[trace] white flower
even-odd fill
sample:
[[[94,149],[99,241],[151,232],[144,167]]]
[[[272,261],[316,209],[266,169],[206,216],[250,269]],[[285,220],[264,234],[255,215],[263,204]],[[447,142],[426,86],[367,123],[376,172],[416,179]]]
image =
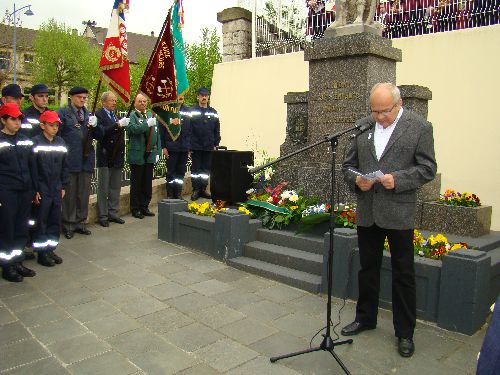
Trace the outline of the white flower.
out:
[[[270,196],[267,200],[267,202],[273,203],[271,202],[273,202],[273,198],[271,197]]]
[[[287,190],[288,191],[284,191],[281,195],[280,197],[284,200],[289,198],[291,196],[291,192]]]
[[[255,193],[256,190],[252,188],[251,188],[245,192],[247,193],[245,194],[249,194],[247,195]]]
[[[424,252],[421,250],[419,250],[418,255],[422,257],[424,256]]]
[[[292,195],[289,198],[290,201],[293,202],[297,202],[299,198],[300,197],[296,194]]]

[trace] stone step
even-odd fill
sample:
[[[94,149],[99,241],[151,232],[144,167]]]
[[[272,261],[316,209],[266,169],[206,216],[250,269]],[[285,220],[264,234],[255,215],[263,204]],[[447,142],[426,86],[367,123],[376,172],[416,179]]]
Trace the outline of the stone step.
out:
[[[257,232],[257,240],[259,241],[295,249],[318,254],[323,254],[323,237],[318,235],[304,234],[297,234],[293,231],[258,229]]]
[[[319,293],[321,289],[321,276],[319,276],[304,272],[295,270],[281,266],[246,257],[236,257],[228,260],[228,264],[233,267],[271,279],[275,280],[294,287],[313,293]]]
[[[323,256],[318,254],[308,252],[287,247],[259,241],[254,241],[245,245],[243,249],[243,255],[247,257],[259,260],[281,266],[321,276],[323,265]]]

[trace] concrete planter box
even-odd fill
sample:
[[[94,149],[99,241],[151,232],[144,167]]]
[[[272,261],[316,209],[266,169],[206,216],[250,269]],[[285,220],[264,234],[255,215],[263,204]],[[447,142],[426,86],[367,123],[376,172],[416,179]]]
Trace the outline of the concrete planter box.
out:
[[[441,327],[450,330],[472,335],[484,324],[490,303],[489,295],[491,267],[491,257],[483,251],[469,250],[456,250],[445,256],[442,261],[416,257],[415,264],[417,303],[417,318],[435,322]],[[333,276],[333,293],[335,297],[357,300],[358,296],[358,284],[357,275],[360,268],[356,231],[351,229],[336,229],[334,243]],[[380,298],[380,306],[391,310],[392,303],[391,270],[390,256],[389,252],[384,252],[381,273]],[[330,235],[326,234],[324,244],[324,265],[326,265]],[[327,283],[327,274],[325,266],[322,290],[326,291]]]
[[[492,206],[468,207],[462,207],[446,205],[438,202],[424,202],[422,208],[421,229],[437,232],[460,235],[463,236],[477,237],[488,234],[490,231],[492,210]]]

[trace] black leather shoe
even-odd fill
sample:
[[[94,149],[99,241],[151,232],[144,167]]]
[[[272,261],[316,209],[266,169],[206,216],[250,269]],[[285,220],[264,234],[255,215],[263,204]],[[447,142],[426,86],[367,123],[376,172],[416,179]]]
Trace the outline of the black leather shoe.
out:
[[[53,252],[55,251],[52,251],[48,252],[49,257],[53,260],[55,264],[61,264],[63,261],[64,260]]]
[[[107,220],[101,219],[103,220],[98,220],[98,223],[103,227],[109,227],[109,223],[108,220]]]
[[[344,336],[349,336],[356,335],[363,331],[368,330],[376,328],[374,327],[367,326],[360,322],[354,321],[346,326],[341,330],[341,334]]]
[[[47,252],[40,252],[42,253],[38,253],[38,259],[37,261],[40,265],[48,267],[52,267],[55,266],[55,263],[53,259],[49,256]]]
[[[78,233],[84,235],[91,235],[91,231],[85,228],[77,228],[73,231],[76,233]]]
[[[24,260],[31,260],[35,259],[35,257],[34,253],[30,251],[31,252],[26,252],[25,250],[24,255]]]
[[[415,348],[414,342],[413,342],[412,338],[398,338],[398,353],[403,357],[410,357],[414,354]]]
[[[207,193],[206,190],[202,190],[199,192],[199,196],[203,198],[210,199],[211,199],[211,194]]]
[[[148,216],[151,217],[155,216],[155,213],[151,212],[148,208],[146,209],[141,210],[141,211],[144,216]]]
[[[23,280],[23,276],[18,273],[16,269],[16,265],[14,264],[10,264],[8,265],[4,265],[2,268],[2,277],[6,280],[7,280],[11,282],[22,282]]]
[[[139,211],[134,211],[133,213],[132,211],[132,216],[139,219],[143,219],[144,217],[144,215]]]
[[[36,274],[37,273],[33,270],[26,267],[25,267],[21,262],[16,264],[16,270],[18,274],[24,277],[34,277]]]
[[[200,196],[200,192],[198,190],[194,190],[191,195],[191,200],[194,201],[198,200],[198,199]]]
[[[66,231],[65,230],[64,235],[66,239],[70,239],[73,238],[74,234],[72,231]]]
[[[123,219],[119,218],[114,218],[112,217],[107,220],[110,222],[112,222],[120,224],[124,224],[126,222]]]

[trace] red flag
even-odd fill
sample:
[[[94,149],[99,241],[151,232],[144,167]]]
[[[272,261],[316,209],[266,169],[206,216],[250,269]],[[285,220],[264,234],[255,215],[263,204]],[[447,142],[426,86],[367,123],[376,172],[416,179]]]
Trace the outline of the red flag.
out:
[[[111,16],[110,24],[108,30],[106,38],[104,42],[100,64],[103,79],[108,83],[109,87],[127,103],[130,101],[130,74],[127,47],[127,37],[125,24],[124,11],[128,6],[129,0],[115,0]]]
[[[170,9],[167,17],[167,21],[160,35],[156,48],[153,52],[150,59],[149,64],[145,72],[140,85],[140,90],[144,95],[148,97],[151,102],[152,107],[163,105],[177,100],[177,96],[174,64],[171,27],[171,15],[172,9]]]

